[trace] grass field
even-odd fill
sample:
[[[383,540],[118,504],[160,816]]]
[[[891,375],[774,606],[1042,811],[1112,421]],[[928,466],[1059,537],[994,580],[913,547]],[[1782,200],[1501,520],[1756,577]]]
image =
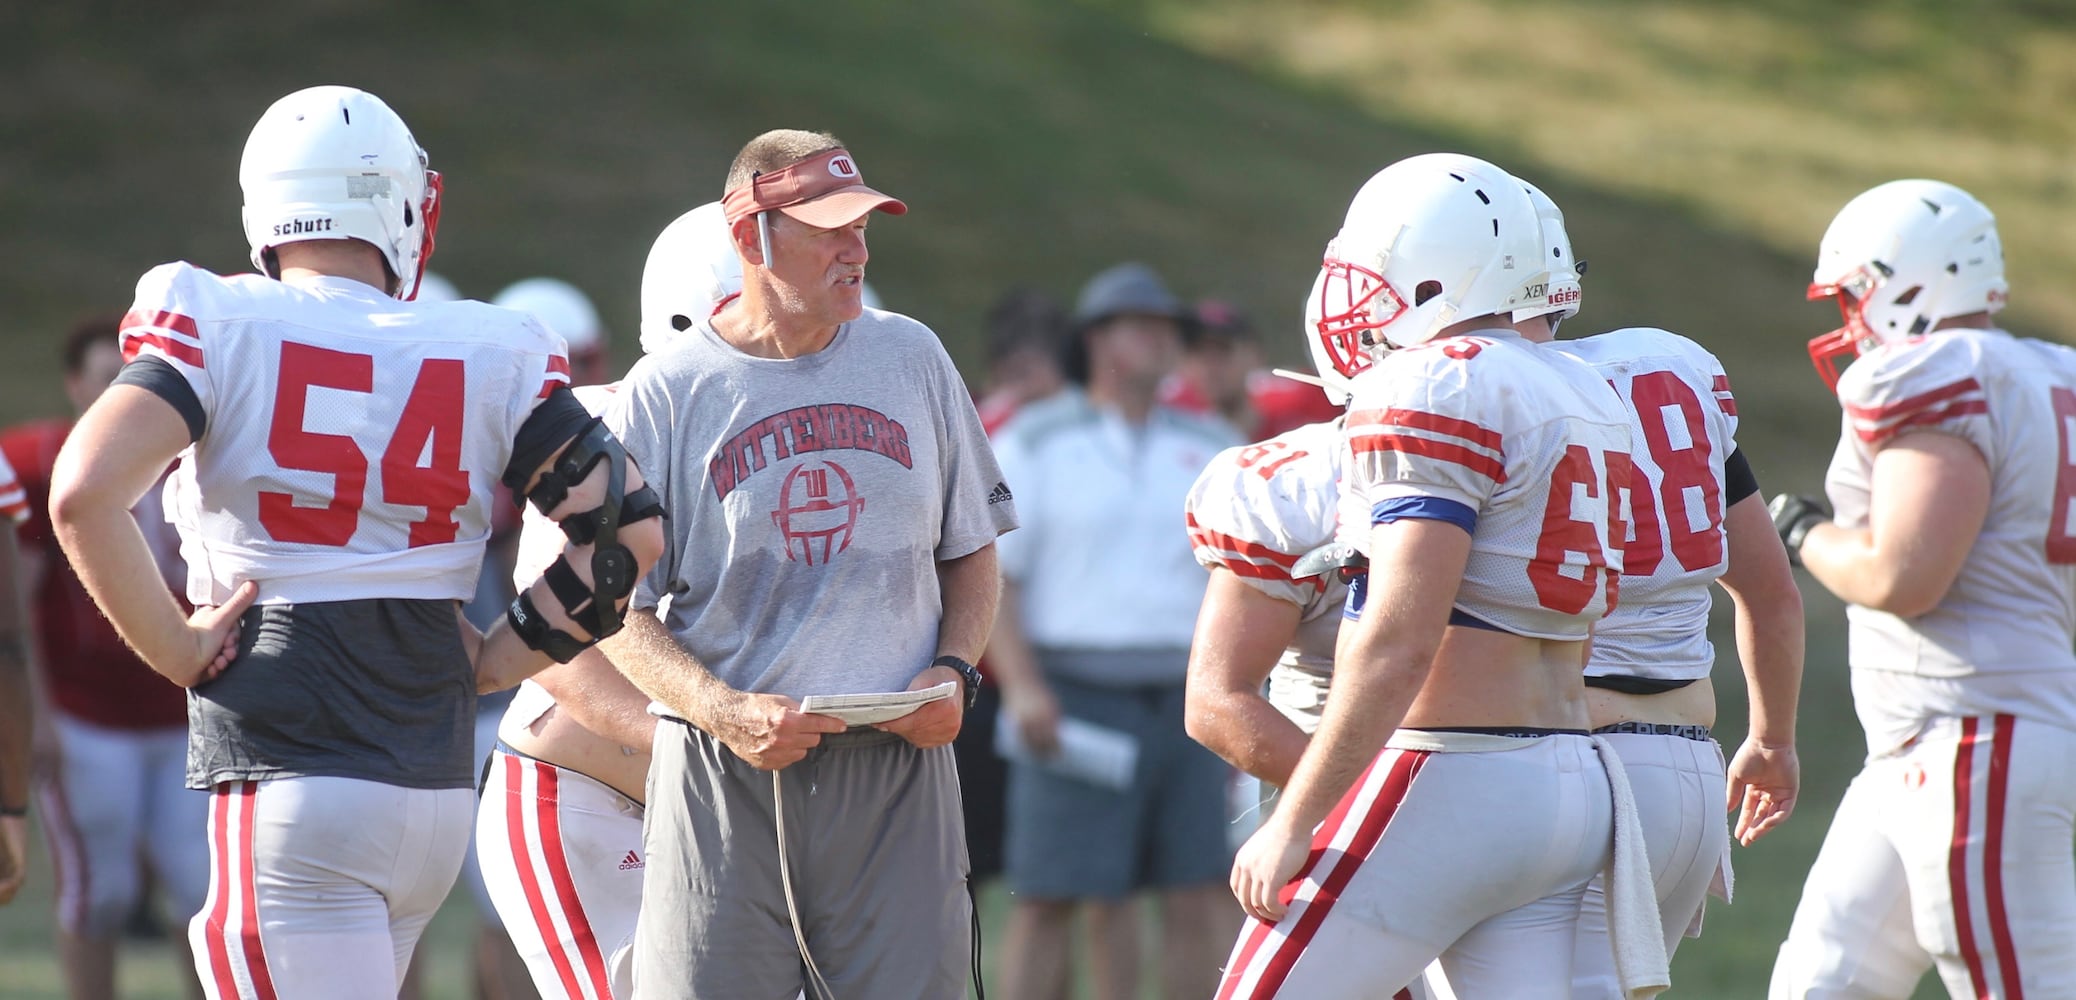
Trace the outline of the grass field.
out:
[[[478,297],[526,274],[557,273],[592,292],[630,360],[639,268],[650,239],[676,213],[717,196],[728,156],[751,134],[775,126],[829,128],[847,139],[873,182],[909,201],[913,214],[874,225],[872,280],[890,305],[932,323],[964,365],[978,361],[978,320],[988,300],[1013,282],[1069,293],[1093,269],[1128,256],[1155,262],[1185,294],[1221,294],[1254,309],[1281,360],[1296,360],[1295,306],[1353,190],[1378,166],[1411,152],[1455,148],[1489,157],[1539,182],[1566,207],[1580,253],[1592,262],[1581,329],[1660,324],[1698,337],[1723,356],[1743,401],[1741,440],[1769,491],[1817,486],[1838,418],[1799,352],[1836,314],[1800,301],[1815,243],[1832,211],[1855,191],[1893,176],[1929,173],[1972,187],[2001,212],[2014,281],[2012,325],[2027,332],[2076,329],[2072,199],[2063,157],[2076,124],[2063,110],[2076,86],[2076,37],[2066,3],[1863,5],[1775,0],[1737,5],[1626,0],[1207,0],[855,0],[842,6],[643,1],[422,4],[309,0],[255,16],[235,5],[0,4],[0,349],[0,423],[58,410],[54,335],[80,312],[125,305],[137,273],[173,257],[224,270],[243,267],[234,170],[249,122],[279,93],[323,81],[370,87],[398,107],[449,179],[437,268]],[[1844,682],[1840,609],[1812,591],[1810,667],[1802,732],[1807,788],[1797,820],[1739,858],[1738,905],[1710,913],[1708,936],[1679,954],[1677,997],[1756,997],[1831,809],[1862,753]],[[44,877],[0,916],[0,997],[55,997]],[[449,908],[428,939],[429,995],[462,997],[466,912]],[[144,954],[127,995],[173,997],[168,960]],[[1725,664],[1724,740],[1742,735],[1741,706]]]

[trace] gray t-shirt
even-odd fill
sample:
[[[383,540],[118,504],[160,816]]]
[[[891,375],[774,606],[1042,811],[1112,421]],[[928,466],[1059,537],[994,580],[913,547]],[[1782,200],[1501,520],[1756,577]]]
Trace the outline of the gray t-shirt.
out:
[[[669,547],[633,596],[634,607],[654,610],[669,596],[663,623],[718,679],[740,690],[791,696],[901,690],[934,658],[942,609],[936,564],[974,553],[1017,525],[1014,506],[962,380],[932,331],[906,316],[869,309],[816,354],[794,359],[760,359],[734,349],[703,322],[669,352],[646,357],[628,374],[605,419],[661,495],[668,513]]]

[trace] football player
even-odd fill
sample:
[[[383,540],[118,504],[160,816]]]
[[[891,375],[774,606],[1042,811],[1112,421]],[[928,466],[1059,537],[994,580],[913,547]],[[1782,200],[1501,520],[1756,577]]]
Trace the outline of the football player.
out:
[[[1639,844],[1613,831],[1637,823],[1614,751],[1590,738],[1582,666],[1587,632],[1613,601],[1624,532],[1614,487],[1628,482],[1629,424],[1619,399],[1588,365],[1536,346],[1548,324],[1517,329],[1510,316],[1546,277],[1536,210],[1518,181],[1488,162],[1436,153],[1386,167],[1359,191],[1323,265],[1321,320],[1312,334],[1352,386],[1341,522],[1368,559],[1368,573],[1353,580],[1335,659],[1335,689],[1276,810],[1238,853],[1231,888],[1251,917],[1225,971],[1220,997],[1357,997],[1402,988],[1436,957],[1463,996],[1567,997],[1577,911],[1588,880],[1611,864],[1617,943],[1633,950],[1623,968],[1626,989],[1663,987],[1665,957],[1654,933],[1658,921]],[[1477,865],[1437,863],[1447,857],[1477,857]]]
[[[632,996],[630,945],[641,903],[644,790],[656,720],[645,712],[648,701],[598,650],[587,650],[567,664],[550,667],[521,684],[501,723],[477,820],[477,854],[491,898],[542,997],[593,1000]],[[646,351],[662,351],[695,322],[709,317],[741,289],[741,272],[719,201],[687,212],[664,230],[650,251],[642,286],[642,342]],[[522,529],[514,586],[528,584],[561,550],[564,535],[544,515],[529,511]],[[602,412],[619,383],[572,390],[591,412]]]
[[[28,646],[21,600],[23,576],[14,528],[30,515],[25,494],[4,454],[0,454],[0,724],[0,784],[0,906],[12,900],[26,875],[27,825],[32,723],[32,692],[29,674]]]
[[[1971,997],[2076,996],[2076,827],[2076,540],[2076,450],[2076,350],[2003,333],[1992,321],[2008,294],[1995,218],[1981,202],[1957,187],[1928,179],[1878,185],[1845,204],[1822,237],[1810,297],[1836,299],[1845,325],[1811,341],[1811,356],[1843,406],[1843,429],[1825,484],[1834,518],[1816,498],[1781,496],[1773,504],[1775,527],[1809,573],[1849,605],[1849,656],[1855,707],[1866,733],[1868,758],[1841,800],[1774,968],[1773,997],[1908,997],[1927,968],[1935,968],[1950,995]],[[1837,362],[1858,355],[1840,377]]]
[[[403,121],[371,93],[317,86],[280,99],[255,124],[241,163],[245,229],[259,274],[221,277],[181,262],[148,271],[121,333],[128,365],[81,419],[57,461],[51,508],[61,542],[98,605],[153,668],[190,691],[189,786],[212,791],[210,895],[189,926],[201,982],[211,998],[392,996],[421,931],[456,876],[473,814],[470,752],[473,693],[508,686],[618,630],[626,596],[663,547],[658,504],[617,442],[569,394],[561,343],[528,318],[480,302],[412,303],[437,225],[441,185]],[[487,637],[466,626],[456,603],[474,591],[494,485],[500,479],[562,523],[570,544]],[[129,508],[177,455],[166,506],[181,532],[195,614],[185,617],[159,581]]]
[[[1631,420],[1633,481],[1626,490],[1624,562],[1618,605],[1595,628],[1586,668],[1587,704],[1593,726],[1620,754],[1639,807],[1668,956],[1684,936],[1699,934],[1706,895],[1730,892],[1729,842],[1721,803],[1738,810],[1735,837],[1747,846],[1789,816],[1800,784],[1794,734],[1803,656],[1804,620],[1800,595],[1749,465],[1735,441],[1738,415],[1727,375],[1715,356],[1688,338],[1661,329],[1628,328],[1548,345],[1592,365],[1621,396]],[[1712,735],[1717,703],[1709,677],[1716,655],[1707,635],[1712,580],[1724,587],[1735,607],[1736,635],[1750,699],[1750,731],[1727,769]],[[1516,319],[1541,316],[1551,331],[1581,308],[1580,272],[1559,207],[1538,188],[1524,184],[1541,217],[1552,277],[1540,304],[1515,312]],[[1603,883],[1597,879],[1585,895],[1573,971],[1574,998],[1621,998],[1608,932]]]

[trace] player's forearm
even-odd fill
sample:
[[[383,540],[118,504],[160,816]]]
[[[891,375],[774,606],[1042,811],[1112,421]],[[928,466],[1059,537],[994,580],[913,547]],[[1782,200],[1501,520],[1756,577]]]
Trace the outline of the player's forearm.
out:
[[[510,688],[531,677],[555,662],[546,653],[530,648],[503,616],[477,642],[468,641],[468,635],[475,630],[464,621],[462,625],[465,646],[474,650],[475,677],[478,694],[486,694]]]
[[[621,632],[605,641],[600,648],[609,661],[643,694],[666,707],[670,713],[710,733],[719,731],[742,698],[742,693],[714,677],[701,662],[676,641],[652,610],[631,610]]]
[[[943,608],[937,648],[938,655],[951,655],[970,662],[977,660],[988,647],[989,636],[995,624],[1002,591],[1002,583],[995,547],[992,543],[963,557],[939,563],[938,569]]]
[[[1854,605],[1908,617],[1924,613],[1936,605],[1945,588],[1929,586],[1929,582],[1908,572],[1899,546],[1879,547],[1871,532],[1863,528],[1846,528],[1833,523],[1820,523],[1810,529],[1798,553],[1805,569],[1838,598]]]
[[[1375,623],[1364,621],[1352,642],[1346,642],[1337,653],[1333,692],[1328,701],[1318,731],[1313,735],[1292,773],[1273,820],[1291,822],[1292,829],[1308,831],[1321,822],[1376,758],[1424,683],[1439,643],[1439,636],[1387,635]]]
[[[648,697],[616,669],[601,651],[594,649],[585,651],[567,664],[551,666],[532,678],[556,699],[558,709],[586,730],[626,747],[646,752],[652,748],[656,719],[646,712]]]
[[[125,642],[154,670],[183,686],[192,686],[201,676],[193,667],[194,643],[186,616],[165,583],[127,504],[96,490],[83,490],[75,493],[53,492],[52,515],[56,537],[85,588]]]
[[[1750,738],[1769,746],[1792,745],[1795,739],[1800,686],[1804,667],[1805,641],[1803,608],[1799,592],[1791,586],[1784,589],[1731,594],[1736,607],[1736,640],[1749,695]]]
[[[1187,697],[1185,725],[1188,735],[1239,770],[1278,788],[1287,785],[1310,740],[1303,730],[1259,694],[1259,689],[1200,691],[1193,687]]]

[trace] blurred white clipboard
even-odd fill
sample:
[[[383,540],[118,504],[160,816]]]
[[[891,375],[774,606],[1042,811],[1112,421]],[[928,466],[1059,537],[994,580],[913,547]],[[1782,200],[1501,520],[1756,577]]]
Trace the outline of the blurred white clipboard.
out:
[[[1004,711],[997,719],[994,747],[997,754],[1011,760],[1025,762],[1102,787],[1120,790],[1130,787],[1140,747],[1135,736],[1125,731],[1071,717],[1062,717],[1059,724],[1057,753],[1041,757],[1025,743],[1013,717]]]

